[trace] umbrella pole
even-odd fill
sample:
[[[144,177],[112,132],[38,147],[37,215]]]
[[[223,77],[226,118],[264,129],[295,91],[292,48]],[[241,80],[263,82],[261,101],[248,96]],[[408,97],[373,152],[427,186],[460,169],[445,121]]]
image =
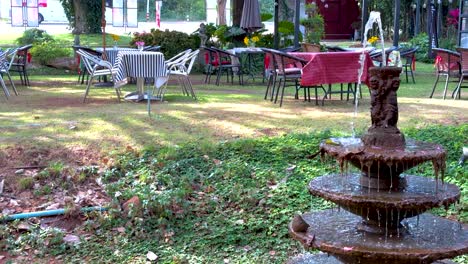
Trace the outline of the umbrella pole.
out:
[[[279,23],[279,16],[278,11],[279,13],[278,6],[278,0],[275,0],[274,5],[274,48],[277,49],[278,49],[279,45],[278,25]]]
[[[105,55],[106,53],[105,51],[106,47],[106,34],[105,29],[106,25],[105,12],[106,7],[105,4],[105,0],[102,0],[102,14],[101,18],[102,36],[103,54],[102,53],[103,57],[107,56]],[[106,59],[105,57],[104,59]]]

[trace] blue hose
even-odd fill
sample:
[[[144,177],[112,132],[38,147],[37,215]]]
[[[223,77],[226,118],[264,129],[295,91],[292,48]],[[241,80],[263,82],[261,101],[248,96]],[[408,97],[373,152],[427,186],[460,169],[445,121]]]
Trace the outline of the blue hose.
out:
[[[0,217],[0,221],[10,221],[20,219],[25,219],[34,217],[38,217],[51,216],[64,214],[68,211],[65,209],[57,209],[53,210],[42,211],[23,213],[11,215],[7,215],[2,217]],[[104,207],[87,207],[85,208],[81,208],[80,211],[83,212],[100,211],[100,212],[108,210],[108,208]]]

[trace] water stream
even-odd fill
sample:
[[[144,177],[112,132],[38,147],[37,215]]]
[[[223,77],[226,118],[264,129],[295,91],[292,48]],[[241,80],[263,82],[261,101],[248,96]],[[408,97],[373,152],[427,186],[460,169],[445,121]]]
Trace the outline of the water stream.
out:
[[[352,130],[352,137],[355,137],[355,125],[354,123],[357,117],[358,112],[359,98],[360,93],[361,89],[361,80],[364,70],[364,62],[366,57],[365,55],[367,43],[367,35],[369,30],[372,29],[374,24],[377,23],[379,31],[382,49],[382,58],[383,66],[386,66],[385,50],[384,43],[384,38],[381,20],[380,12],[375,11],[371,11],[369,17],[368,21],[366,22],[365,29],[363,36],[363,40],[362,42],[363,46],[361,54],[359,59],[360,67],[358,70],[358,82],[356,87],[355,96],[355,101],[353,117],[353,121],[351,122]]]

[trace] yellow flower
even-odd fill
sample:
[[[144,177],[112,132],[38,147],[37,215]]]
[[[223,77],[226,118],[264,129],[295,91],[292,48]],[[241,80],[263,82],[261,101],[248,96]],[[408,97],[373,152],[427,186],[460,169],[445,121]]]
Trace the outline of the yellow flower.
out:
[[[114,41],[118,41],[120,38],[120,36],[115,34],[111,34],[111,36]]]
[[[243,41],[246,46],[250,45],[249,44],[249,38],[247,37],[245,37]]]
[[[253,36],[251,39],[252,43],[253,41],[254,43],[259,41],[260,40],[258,36]]]
[[[376,36],[372,36],[368,41],[371,45],[375,44],[378,40],[379,42],[379,38]]]

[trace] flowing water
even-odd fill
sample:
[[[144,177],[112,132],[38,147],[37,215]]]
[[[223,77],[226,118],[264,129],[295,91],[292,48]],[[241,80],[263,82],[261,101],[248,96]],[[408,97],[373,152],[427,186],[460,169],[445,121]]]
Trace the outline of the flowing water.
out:
[[[372,29],[374,24],[377,23],[380,35],[381,44],[382,48],[382,58],[383,66],[386,66],[385,50],[384,45],[384,38],[381,20],[380,12],[372,11],[369,16],[369,18],[365,26],[365,30],[363,36],[363,43],[362,41],[363,47],[362,52],[359,59],[360,67],[358,70],[358,81],[355,99],[355,104],[354,108],[353,121],[351,122],[352,128],[352,137],[355,137],[355,127],[354,123],[357,117],[358,112],[359,96],[361,89],[361,78],[363,74],[364,68],[364,64],[366,56],[365,55],[367,43],[367,35],[370,29]]]

